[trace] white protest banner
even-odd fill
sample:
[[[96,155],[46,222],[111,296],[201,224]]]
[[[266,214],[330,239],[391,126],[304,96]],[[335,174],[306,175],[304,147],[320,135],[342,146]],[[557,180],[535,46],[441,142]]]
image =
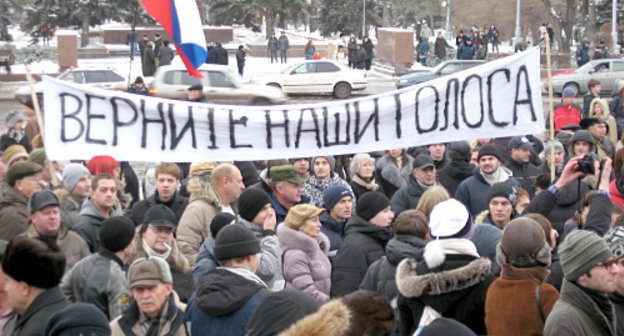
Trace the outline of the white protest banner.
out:
[[[544,131],[544,122],[539,73],[539,48],[535,47],[525,52],[490,62],[453,75],[399,90],[355,99],[310,104],[266,106],[238,106],[194,103],[143,96],[86,87],[44,77],[46,151],[51,160],[88,159],[95,155],[109,155],[124,161],[207,161],[254,160],[346,154],[461,140],[532,134]]]

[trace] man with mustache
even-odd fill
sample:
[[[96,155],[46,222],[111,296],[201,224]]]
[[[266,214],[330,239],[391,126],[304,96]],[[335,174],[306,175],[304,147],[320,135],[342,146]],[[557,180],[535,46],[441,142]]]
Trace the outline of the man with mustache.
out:
[[[121,315],[111,322],[112,335],[167,335],[180,336],[187,335],[184,312],[185,306],[173,293],[172,276],[167,263],[164,259],[157,257],[149,257],[136,259],[131,265],[128,272],[128,277],[133,299],[129,306]]]

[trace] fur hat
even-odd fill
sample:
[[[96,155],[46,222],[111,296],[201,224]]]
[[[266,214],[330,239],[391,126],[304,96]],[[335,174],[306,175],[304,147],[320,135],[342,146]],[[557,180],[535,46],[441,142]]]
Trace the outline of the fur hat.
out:
[[[380,212],[390,206],[390,202],[386,195],[382,193],[375,191],[368,191],[361,196],[358,200],[356,206],[356,214],[364,220],[368,221],[374,217]]]
[[[13,162],[14,161],[19,158],[25,158],[27,159],[29,155],[28,154],[25,148],[21,145],[11,145],[5,149],[2,155],[2,161],[8,165],[10,166]]]
[[[278,336],[343,336],[348,327],[351,316],[351,312],[341,299],[334,299],[320,307],[318,311],[301,319],[287,329],[276,335]]]
[[[99,230],[99,236],[102,247],[112,252],[118,252],[124,250],[133,241],[135,234],[135,227],[133,222],[128,217],[122,216],[114,216],[103,221]]]
[[[311,162],[311,166],[314,166],[314,163],[317,158],[325,158],[328,162],[330,166],[330,170],[333,171],[334,171],[336,162],[335,163],[335,158],[332,156],[317,156],[313,158]]]
[[[250,222],[254,219],[257,215],[267,204],[272,204],[268,194],[264,191],[260,189],[254,188],[248,188],[241,193],[238,200],[238,209],[240,217]]]
[[[329,211],[344,197],[350,197],[353,199],[355,198],[353,194],[350,189],[342,185],[332,185],[324,191],[323,196],[323,204],[325,208]]]
[[[574,230],[566,236],[564,240],[559,246],[558,250],[560,258],[560,263],[566,280],[571,281],[575,281],[581,276],[597,265],[612,258],[612,254],[605,241],[593,232],[585,230]]]
[[[284,290],[272,293],[263,300],[257,307],[248,324],[248,336],[272,336],[286,329],[299,320],[318,311],[321,305],[316,300],[306,293],[293,289],[284,289]]]
[[[65,166],[62,173],[63,182],[67,190],[71,193],[78,181],[85,176],[90,176],[90,172],[84,165],[76,163],[72,163]]]
[[[507,263],[519,268],[532,267],[548,267],[551,262],[551,256],[550,247],[546,241],[544,232],[541,226],[531,219],[524,217],[520,217],[509,222],[504,228],[500,242],[497,246],[496,253],[497,262],[501,265]]]
[[[464,205],[455,199],[448,199],[448,200],[438,203],[433,209],[429,217],[429,221],[430,235],[433,240],[439,239],[460,238],[471,238],[474,233],[474,227],[472,224],[472,219],[468,211]]]
[[[363,290],[359,290],[346,296],[342,299],[345,304],[351,313],[351,317],[348,330],[342,335],[347,336],[374,335],[390,335],[394,330],[396,321],[396,317],[393,309],[387,299],[384,295],[376,292]]]
[[[283,224],[292,229],[298,230],[302,226],[304,221],[311,217],[318,216],[326,211],[311,204],[298,204],[290,208],[284,221]]]
[[[4,257],[2,261],[2,266],[4,273],[17,281],[22,281],[31,286],[43,289],[47,289],[59,285],[65,269],[66,262],[66,258],[60,247],[53,241],[48,239],[34,238],[23,236],[17,236],[10,241]]]
[[[77,302],[67,306],[61,310],[51,315],[45,326],[45,335],[50,336],[74,336],[78,335],[101,336],[107,336],[111,335],[111,330],[109,324],[108,317],[99,309],[92,304]]]
[[[249,229],[242,225],[238,224],[236,225],[228,225],[221,229],[217,235],[215,240],[214,253],[213,251],[214,256],[217,261],[223,261],[236,258],[254,255],[260,251],[260,243],[253,232]]]
[[[20,112],[16,110],[13,110],[8,113],[5,120],[6,122],[7,129],[12,129],[19,121],[23,121],[22,122],[26,120],[26,117]]]
[[[131,264],[128,270],[128,281],[131,289],[140,286],[154,286],[160,283],[173,283],[171,271],[167,262],[163,259],[159,257],[150,257],[146,258],[138,258]]]

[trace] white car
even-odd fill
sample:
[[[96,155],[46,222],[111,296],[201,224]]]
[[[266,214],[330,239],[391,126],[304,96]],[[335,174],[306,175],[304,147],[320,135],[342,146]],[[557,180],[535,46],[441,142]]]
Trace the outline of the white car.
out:
[[[56,78],[74,83],[87,85],[106,89],[117,90],[127,90],[127,79],[113,70],[106,68],[72,68],[74,69],[69,69],[62,73]],[[30,97],[30,86],[23,86],[16,89],[15,98],[22,102],[26,100]],[[39,82],[34,85],[35,92],[41,97],[43,88],[43,84]]]
[[[242,105],[263,105],[282,104],[286,102],[288,98],[281,90],[271,87],[242,83],[239,75],[226,66],[211,64],[204,64],[198,69],[204,78],[196,78],[189,75],[183,66],[172,65],[159,67],[150,86],[150,94],[159,97],[177,99],[186,99],[189,87],[196,84],[202,84],[206,100],[212,103]]]
[[[260,76],[252,80],[252,83],[267,85],[281,88],[284,93],[291,94],[332,94],[336,97],[342,99],[348,98],[353,91],[360,91],[366,89],[367,85],[366,72],[362,70],[353,70],[342,64],[331,60],[307,60],[288,67],[277,74]]]

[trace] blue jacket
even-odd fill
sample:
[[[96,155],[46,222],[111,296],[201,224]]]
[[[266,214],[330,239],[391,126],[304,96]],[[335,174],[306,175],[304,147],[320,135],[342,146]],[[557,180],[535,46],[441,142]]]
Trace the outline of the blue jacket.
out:
[[[330,255],[332,251],[337,251],[340,247],[343,241],[344,231],[345,222],[339,222],[334,219],[326,212],[320,216],[320,222],[322,223],[321,232],[329,238],[330,242]]]
[[[206,274],[218,267],[218,263],[214,255],[213,250],[214,252],[215,241],[213,237],[209,236],[202,244],[198,253],[197,258],[196,266],[193,268],[192,273],[195,284],[198,285],[201,277]]]
[[[481,174],[481,169],[475,169],[473,175],[460,183],[454,198],[463,203],[474,218],[476,216],[484,210],[487,210],[487,194],[490,187]],[[505,182],[515,187],[520,187],[520,183],[515,178],[511,177]]]
[[[456,57],[460,60],[470,60],[473,58],[474,52],[474,47],[473,45],[461,44],[458,50],[458,57]]]
[[[585,64],[590,61],[589,47],[589,41],[585,40],[584,39],[576,52],[576,58],[577,64],[579,67]]]
[[[249,270],[240,268],[228,268],[218,268],[202,277],[194,297],[190,300],[185,313],[187,321],[191,321],[191,335],[202,336],[246,336],[246,326],[261,300],[270,293],[259,278]]]

